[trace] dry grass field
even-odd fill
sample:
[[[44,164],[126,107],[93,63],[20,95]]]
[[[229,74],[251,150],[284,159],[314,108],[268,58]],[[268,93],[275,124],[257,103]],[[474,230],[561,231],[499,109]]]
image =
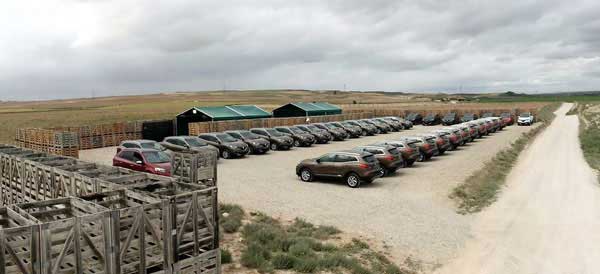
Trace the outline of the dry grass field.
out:
[[[229,104],[255,104],[269,110],[288,102],[301,101],[325,101],[340,105],[345,109],[363,110],[389,108],[406,109],[421,109],[425,108],[440,111],[454,109],[534,107],[539,107],[545,103],[526,102],[522,103],[459,103],[437,102],[431,97],[420,95],[409,95],[401,93],[366,92],[317,91],[296,90],[281,90],[277,91],[235,91],[168,93],[134,96],[111,97],[27,102],[0,102],[0,124],[3,128],[0,132],[0,142],[13,142],[15,129],[21,127],[49,127],[82,125],[132,120],[167,119],[173,118],[177,114],[192,106],[209,106]]]

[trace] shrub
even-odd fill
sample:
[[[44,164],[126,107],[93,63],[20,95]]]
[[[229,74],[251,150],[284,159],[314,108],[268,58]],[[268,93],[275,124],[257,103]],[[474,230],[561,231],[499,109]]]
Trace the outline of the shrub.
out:
[[[221,263],[224,264],[228,264],[232,262],[232,256],[230,252],[226,249],[222,249],[224,248],[220,249],[221,259]]]
[[[224,204],[220,204],[219,209],[221,214],[227,213],[227,216],[221,216],[219,221],[221,226],[226,233],[233,233],[237,232],[242,225],[242,220],[244,216],[244,212],[242,208],[238,205]]]
[[[274,268],[277,269],[291,269],[293,268],[295,263],[296,263],[296,258],[293,256],[289,255],[285,253],[279,253],[275,255],[274,255],[272,259],[272,263]]]
[[[269,264],[268,261],[270,258],[270,252],[259,245],[255,243],[251,243],[242,253],[241,260],[242,265],[250,268],[263,269],[267,268]]]

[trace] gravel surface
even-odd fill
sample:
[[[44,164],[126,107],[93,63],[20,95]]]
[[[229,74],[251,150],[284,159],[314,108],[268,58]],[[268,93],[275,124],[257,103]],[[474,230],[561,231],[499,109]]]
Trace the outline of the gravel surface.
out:
[[[257,210],[286,219],[300,217],[317,224],[333,225],[348,232],[383,241],[389,246],[393,256],[400,259],[410,255],[432,265],[446,262],[467,240],[473,217],[456,214],[453,202],[447,197],[451,189],[460,183],[499,151],[530,128],[513,126],[432,160],[424,163],[416,163],[414,167],[400,170],[394,176],[378,179],[372,184],[354,190],[337,181],[302,183],[295,174],[295,166],[301,159],[316,157],[328,152],[346,149],[380,140],[390,140],[396,137],[431,131],[439,126],[430,127],[416,126],[411,130],[314,146],[310,148],[296,148],[291,151],[275,151],[265,155],[249,156],[244,159],[219,160],[219,196],[221,202],[238,204],[249,210]],[[103,148],[94,150],[81,151],[80,158],[110,165],[115,148]]]
[[[590,274],[600,272],[600,209],[600,187],[598,187],[596,174],[585,161],[579,145],[577,116],[564,116],[572,104],[564,104],[557,112],[557,118],[532,144],[520,158],[507,179],[507,186],[496,203],[477,217],[473,227],[474,238],[469,241],[456,260],[441,269],[438,273],[474,273],[496,274],[509,273],[526,273],[563,274],[567,273]]]

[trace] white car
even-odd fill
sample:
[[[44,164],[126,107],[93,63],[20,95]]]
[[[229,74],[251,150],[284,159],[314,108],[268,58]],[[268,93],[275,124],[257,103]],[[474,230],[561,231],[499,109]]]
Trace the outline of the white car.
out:
[[[529,126],[533,124],[535,120],[534,121],[534,117],[531,113],[527,112],[526,113],[522,113],[518,116],[517,123],[519,125],[527,125]]]

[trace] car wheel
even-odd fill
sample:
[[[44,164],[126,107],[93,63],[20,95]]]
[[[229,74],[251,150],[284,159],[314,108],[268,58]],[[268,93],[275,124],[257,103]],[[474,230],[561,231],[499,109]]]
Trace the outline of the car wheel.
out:
[[[414,165],[415,161],[416,160],[412,160],[408,162],[407,163],[407,167],[410,167]]]
[[[349,187],[353,188],[357,188],[360,186],[361,182],[361,180],[359,176],[355,173],[351,173],[346,176],[346,183]]]
[[[362,136],[367,136],[367,132],[368,131],[364,130],[361,132]]]
[[[222,158],[226,159],[230,159],[231,157],[230,151],[229,153],[227,150],[223,150],[221,154]]]
[[[300,145],[300,141],[296,140],[295,140],[293,144],[295,147],[300,147],[301,143]]]
[[[313,173],[307,168],[305,168],[300,171],[300,176],[301,180],[305,182],[309,182],[313,181],[314,177]]]
[[[425,161],[425,157],[426,158],[424,154],[425,153],[420,153],[418,158],[417,160],[418,162],[422,162]]]
[[[270,144],[270,149],[273,150],[277,150],[278,148],[277,144],[273,143]]]
[[[408,166],[408,161],[404,160],[403,160],[402,164],[402,168],[407,168]]]

